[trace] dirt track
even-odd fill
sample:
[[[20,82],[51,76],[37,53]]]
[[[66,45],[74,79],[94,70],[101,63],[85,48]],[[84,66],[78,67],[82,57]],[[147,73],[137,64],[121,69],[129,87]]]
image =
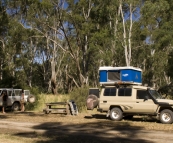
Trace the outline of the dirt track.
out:
[[[81,114],[78,116],[69,116],[57,114],[52,114],[46,115],[42,113],[25,112],[23,113],[17,112],[19,113],[8,113],[4,115],[0,113],[0,134],[6,134],[4,133],[12,134],[16,136],[34,137],[36,135],[40,135],[43,137],[48,137],[51,139],[48,141],[41,140],[36,142],[41,143],[47,142],[82,143],[90,143],[111,142],[126,143],[133,142],[152,143],[156,142],[173,143],[173,124],[169,125],[165,125],[158,123],[154,120],[143,120],[143,118],[134,118],[133,121],[126,121],[126,120],[119,122],[115,122],[110,120],[103,115],[97,114],[93,114],[93,116],[90,114]]]

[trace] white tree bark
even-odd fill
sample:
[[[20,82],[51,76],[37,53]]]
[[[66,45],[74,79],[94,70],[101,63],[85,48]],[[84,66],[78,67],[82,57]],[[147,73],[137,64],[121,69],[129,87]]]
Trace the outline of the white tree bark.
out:
[[[82,82],[86,84],[88,84],[88,72],[86,72],[85,68],[86,70],[86,63],[87,65],[86,60],[86,54],[88,50],[88,35],[86,34],[84,38],[85,42],[84,42],[83,57],[83,67],[84,75],[82,75],[82,72],[80,76]],[[83,6],[83,13],[85,21],[86,22],[87,22],[90,15],[91,10],[93,6],[92,4],[92,0],[89,0],[88,3],[88,8],[85,13],[85,9]]]
[[[124,48],[125,56],[126,66],[130,66],[132,58],[131,60],[131,58],[132,54],[131,56],[131,45],[132,47],[131,38],[132,34],[133,22],[133,13],[136,8],[136,6],[134,10],[133,7],[131,6],[133,6],[131,2],[129,5],[129,19],[126,18],[125,20],[125,18],[122,7],[122,1],[120,1],[120,11],[122,20],[123,30],[123,38],[122,45]],[[125,21],[129,20],[129,25],[128,27],[128,23]]]
[[[126,66],[129,66],[128,53],[127,47],[128,49],[127,45],[127,41],[126,43],[127,39],[126,30],[125,19],[122,8],[122,0],[120,3],[120,9],[122,21],[123,27],[123,40],[122,45],[124,48],[125,56]]]
[[[0,58],[0,80],[4,79],[3,78],[2,71],[3,67],[2,69],[3,65],[3,58]],[[0,41],[2,44],[2,51],[4,51],[5,47],[4,41],[2,40],[0,40]]]

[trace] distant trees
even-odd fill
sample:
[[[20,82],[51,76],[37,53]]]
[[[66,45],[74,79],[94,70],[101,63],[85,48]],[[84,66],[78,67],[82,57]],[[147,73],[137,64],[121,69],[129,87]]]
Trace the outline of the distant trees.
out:
[[[143,82],[158,88],[164,85],[171,83],[173,75],[172,72],[172,33],[172,22],[171,18],[173,10],[173,4],[167,0],[151,1],[147,0],[143,1],[135,0],[120,0],[116,1],[112,0],[105,1],[95,0],[80,0],[76,1],[72,0],[22,0],[10,1],[2,0],[0,3],[0,86],[7,87],[23,87],[38,88],[43,92],[51,92],[56,95],[59,92],[66,93],[71,91],[75,87],[84,87],[85,85],[94,86],[99,86],[98,79],[99,79],[98,68],[101,66],[134,66],[143,69]]]

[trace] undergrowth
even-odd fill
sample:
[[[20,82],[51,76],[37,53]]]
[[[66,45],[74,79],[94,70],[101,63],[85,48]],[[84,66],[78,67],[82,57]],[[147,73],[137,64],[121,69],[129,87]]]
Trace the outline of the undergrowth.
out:
[[[86,87],[82,88],[75,88],[70,94],[70,99],[75,101],[75,102],[77,105],[79,112],[87,111],[86,110],[86,99],[88,95],[88,93],[89,87]]]
[[[56,102],[67,102],[71,100],[73,100],[76,104],[79,111],[80,112],[86,111],[86,99],[88,95],[88,91],[89,87],[84,87],[86,88],[75,88],[71,93],[67,95],[68,94],[60,95],[43,94],[34,95],[36,96],[36,102],[31,104],[32,103],[27,103],[26,106],[26,110],[31,111],[43,111],[43,110],[45,107],[45,103]]]
[[[45,103],[58,102],[65,102],[69,100],[69,95],[60,95],[44,94],[37,94],[39,95],[34,95],[36,96],[36,100],[35,103],[27,103],[26,106],[26,110],[33,111],[44,111],[42,110],[46,107]]]

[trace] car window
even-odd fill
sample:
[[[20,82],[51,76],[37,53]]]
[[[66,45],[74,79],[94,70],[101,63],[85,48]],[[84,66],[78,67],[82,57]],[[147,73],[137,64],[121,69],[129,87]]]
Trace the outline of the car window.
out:
[[[151,90],[150,88],[149,92],[154,99],[162,99],[162,96],[155,90]]]
[[[118,92],[118,96],[131,96],[132,94],[132,89],[130,88],[119,88]]]
[[[21,94],[21,90],[14,90],[15,96],[20,96]]]
[[[24,92],[26,96],[27,94],[29,97],[30,93],[29,90],[25,90]]]
[[[8,90],[8,96],[11,96],[12,92],[11,90]]]
[[[15,96],[15,93],[13,91],[12,96]]]
[[[116,96],[116,88],[105,88],[104,93],[103,95],[106,96]]]
[[[145,98],[151,99],[150,96],[149,96],[147,91],[145,90],[137,90],[137,93],[136,98],[139,99],[147,99]]]

